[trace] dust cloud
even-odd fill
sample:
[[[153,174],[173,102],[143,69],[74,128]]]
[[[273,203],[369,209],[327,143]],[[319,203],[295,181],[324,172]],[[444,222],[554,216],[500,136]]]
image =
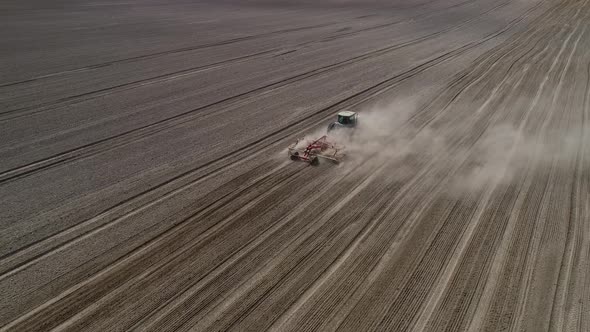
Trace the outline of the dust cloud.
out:
[[[566,132],[558,130],[549,131],[543,134],[535,133],[525,133],[520,129],[509,124],[504,124],[490,128],[476,144],[469,158],[470,164],[456,175],[453,185],[455,189],[466,191],[473,191],[491,184],[509,184],[520,176],[526,174],[526,169],[548,169],[552,167],[558,170],[572,166],[576,159],[578,153],[583,147],[584,135],[590,129],[586,126],[570,129]]]
[[[461,194],[480,190],[490,185],[509,184],[528,168],[556,167],[561,168],[571,165],[582,146],[584,134],[589,132],[590,128],[582,127],[565,132],[553,129],[540,133],[525,133],[522,129],[510,124],[498,124],[490,126],[477,141],[465,147],[457,147],[451,138],[461,134],[450,128],[439,128],[435,130],[430,127],[417,128],[411,124],[411,118],[417,111],[416,104],[411,102],[398,102],[385,106],[379,106],[359,111],[359,124],[356,130],[336,130],[328,135],[330,140],[346,147],[346,159],[356,164],[361,161],[379,162],[400,160],[410,156],[437,162],[435,167],[454,167],[453,175],[449,180],[449,190]],[[313,134],[319,138],[327,132],[323,129]]]
[[[430,128],[417,128],[411,125],[411,116],[415,114],[417,108],[415,103],[407,101],[400,101],[386,106],[378,105],[372,108],[359,111],[359,123],[357,129],[353,131],[344,129],[332,132],[328,135],[333,141],[343,142],[346,147],[347,158],[354,160],[365,160],[369,159],[378,162],[385,160],[391,160],[400,159],[412,154],[428,155],[434,154],[436,150],[444,146],[444,137],[437,135]]]

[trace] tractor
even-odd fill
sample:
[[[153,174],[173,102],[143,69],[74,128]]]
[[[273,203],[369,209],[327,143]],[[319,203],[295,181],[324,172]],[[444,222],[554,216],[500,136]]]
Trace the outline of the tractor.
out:
[[[329,132],[333,130],[346,128],[347,129],[355,128],[358,124],[358,115],[356,112],[348,111],[342,111],[337,114],[337,121],[329,124],[327,132]]]

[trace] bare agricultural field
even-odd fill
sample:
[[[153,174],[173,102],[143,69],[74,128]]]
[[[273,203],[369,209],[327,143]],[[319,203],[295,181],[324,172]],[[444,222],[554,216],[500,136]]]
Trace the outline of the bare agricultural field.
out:
[[[142,0],[26,1],[7,0],[0,3],[0,283],[0,331],[173,331],[265,331],[590,331],[590,3],[586,0],[405,0],[235,1]],[[290,161],[285,148],[299,137],[319,136],[340,110],[358,111],[360,124],[351,141],[346,140],[347,158],[339,166]]]

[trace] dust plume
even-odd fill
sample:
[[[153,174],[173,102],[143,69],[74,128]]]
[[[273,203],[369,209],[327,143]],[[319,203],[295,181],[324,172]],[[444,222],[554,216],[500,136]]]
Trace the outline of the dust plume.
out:
[[[359,112],[359,122],[357,127],[354,131],[346,130],[337,130],[329,134],[330,138],[340,142],[345,142],[347,157],[353,160],[364,160],[369,159],[379,162],[385,160],[400,159],[411,154],[430,154],[443,145],[443,137],[435,135],[433,131],[428,128],[417,129],[411,123],[411,117],[417,110],[416,103],[409,101],[400,101],[386,106],[380,105]]]
[[[491,127],[476,144],[470,154],[468,166],[463,168],[456,175],[453,183],[453,187],[462,191],[473,191],[491,184],[507,184],[515,180],[520,175],[524,175],[526,169],[539,169],[553,167],[558,170],[572,166],[576,159],[578,153],[583,148],[584,136],[589,130],[588,126],[580,126],[572,128],[565,132],[556,129],[550,130],[543,134],[535,133],[526,133],[514,126],[507,124]]]
[[[491,185],[508,184],[522,174],[528,168],[571,166],[583,145],[583,135],[590,132],[588,126],[571,129],[565,132],[552,128],[536,133],[525,132],[520,128],[510,124],[500,124],[492,125],[474,142],[457,147],[457,137],[461,137],[462,133],[448,126],[434,128],[429,126],[418,128],[412,125],[412,118],[417,112],[417,104],[413,102],[400,101],[387,105],[382,105],[359,111],[359,123],[355,130],[343,129],[331,131],[328,135],[330,141],[345,147],[346,159],[345,164],[354,168],[361,162],[391,162],[402,167],[411,158],[421,160],[440,168],[446,167],[452,170],[448,190],[455,194],[463,194],[478,191]],[[326,128],[321,128],[306,138],[318,138],[326,134]],[[392,167],[392,174],[398,171],[399,167]]]

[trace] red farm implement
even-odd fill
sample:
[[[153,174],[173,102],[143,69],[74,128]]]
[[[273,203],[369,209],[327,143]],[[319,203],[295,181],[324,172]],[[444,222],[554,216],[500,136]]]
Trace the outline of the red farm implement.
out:
[[[344,156],[342,147],[340,147],[333,143],[329,142],[327,136],[323,136],[316,140],[303,143],[303,139],[299,139],[293,144],[288,147],[288,152],[291,159],[295,161],[302,161],[310,163],[311,165],[315,165],[319,164],[320,159],[324,159],[332,161],[334,163],[339,163]]]

